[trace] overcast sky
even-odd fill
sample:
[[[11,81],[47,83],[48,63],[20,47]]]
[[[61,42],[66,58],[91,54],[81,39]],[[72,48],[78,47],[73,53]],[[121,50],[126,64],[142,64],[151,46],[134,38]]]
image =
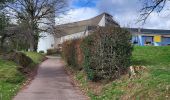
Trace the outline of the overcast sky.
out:
[[[118,22],[121,26],[135,27],[150,28],[169,29],[170,27],[170,18],[169,20],[170,15],[168,13],[167,15],[167,10],[163,10],[160,14],[158,14],[155,12],[152,13],[146,22],[145,26],[140,23],[136,23],[139,17],[139,11],[142,7],[142,5],[141,0],[71,0],[70,3],[70,7],[74,9],[71,9],[68,13],[67,11],[67,15],[64,15],[62,19],[56,21],[60,23],[65,23],[77,21],[88,19],[96,16],[104,12],[106,12],[112,15],[114,20]],[[88,4],[87,1],[90,1]],[[166,8],[168,8],[167,6]]]

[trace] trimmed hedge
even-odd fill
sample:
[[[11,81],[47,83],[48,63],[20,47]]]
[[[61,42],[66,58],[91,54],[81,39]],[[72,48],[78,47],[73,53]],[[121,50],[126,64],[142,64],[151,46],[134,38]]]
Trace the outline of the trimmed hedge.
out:
[[[62,44],[62,55],[65,60],[69,66],[70,66],[74,69],[77,70],[81,70],[82,68],[83,57],[81,48],[80,47],[81,41],[83,40],[81,40],[75,39],[77,40],[67,41]]]
[[[97,29],[92,33],[92,34],[86,37],[82,40],[77,40],[67,41],[63,44],[62,49],[63,47],[63,56],[70,67],[71,66],[75,69],[84,69],[87,75],[89,80],[96,81],[105,79],[107,80],[111,80],[117,78],[123,73],[127,71],[127,68],[130,64],[131,53],[133,48],[131,42],[131,35],[127,30],[119,28],[120,27],[101,27]]]
[[[58,49],[48,49],[47,51],[47,55],[60,54],[60,50]]]
[[[40,51],[38,52],[42,54],[46,53],[42,50]]]
[[[131,39],[131,34],[126,30],[120,28],[114,27],[106,27],[104,28],[99,28],[94,31],[93,34],[87,37],[83,40],[82,47],[85,59],[84,60],[84,68],[90,80],[97,81],[103,79],[109,79],[109,80],[117,78],[124,72],[126,71],[128,66],[130,65],[130,61],[132,49],[132,46],[130,41]]]

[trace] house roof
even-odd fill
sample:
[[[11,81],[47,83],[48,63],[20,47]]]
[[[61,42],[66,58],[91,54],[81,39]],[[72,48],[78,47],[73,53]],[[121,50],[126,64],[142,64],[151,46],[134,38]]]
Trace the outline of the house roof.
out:
[[[86,30],[88,26],[98,26],[99,23],[105,14],[106,15],[112,17],[110,14],[106,13],[103,13],[93,18],[86,20],[75,22],[66,24],[58,25],[55,27],[56,32],[56,36],[59,37],[72,34],[84,31]],[[115,21],[113,19],[112,23],[113,23],[118,26],[120,25]]]
[[[132,35],[133,33],[144,34],[151,34],[164,35],[170,35],[170,30],[154,29],[147,29],[133,28],[127,28],[131,33],[132,31]]]

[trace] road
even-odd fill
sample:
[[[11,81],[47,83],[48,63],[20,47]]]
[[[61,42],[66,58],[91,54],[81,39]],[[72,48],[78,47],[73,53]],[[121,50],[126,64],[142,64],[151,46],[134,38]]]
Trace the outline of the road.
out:
[[[82,95],[81,91],[79,90],[71,84],[71,81],[69,77],[64,69],[64,65],[60,57],[51,57],[50,58],[42,63],[39,67],[37,75],[36,75],[34,80],[32,81],[30,85],[20,91],[14,98],[14,100],[87,100],[86,96]]]

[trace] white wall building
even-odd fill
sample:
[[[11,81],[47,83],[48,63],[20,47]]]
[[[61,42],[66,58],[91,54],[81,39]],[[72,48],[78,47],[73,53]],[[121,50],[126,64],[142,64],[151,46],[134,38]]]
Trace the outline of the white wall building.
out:
[[[90,31],[99,26],[102,27],[108,26],[109,25],[113,25],[117,27],[119,27],[119,24],[113,20],[111,15],[106,13],[102,13],[102,14],[90,19],[76,22],[60,25],[57,25],[55,28],[55,35],[52,35],[48,33],[42,33],[40,34],[46,36],[39,39],[38,48],[38,52],[42,50],[42,51],[46,52],[48,48],[49,49],[54,47],[57,48],[58,46],[58,44],[62,44],[64,41],[80,38],[84,37],[90,34],[89,30]],[[48,21],[47,19],[44,20]]]
[[[56,26],[56,29],[61,31],[57,31],[56,33],[57,33],[55,37],[55,46],[56,48],[58,44],[62,44],[64,41],[80,38],[84,37],[90,34],[89,30],[90,31],[95,28],[99,26],[102,27],[108,26],[109,25],[113,25],[117,27],[119,27],[119,24],[113,20],[112,16],[111,15],[106,13],[102,13],[102,14],[90,19],[76,22],[60,25]]]
[[[54,48],[54,43],[55,43],[54,39],[54,35],[53,34],[54,30],[53,28],[55,25],[55,13],[48,13],[50,14],[46,15],[46,17],[41,19],[39,26],[39,28],[43,30],[48,30],[43,32],[42,32],[39,34],[40,36],[38,43],[38,45],[37,52],[44,51],[46,53],[48,49]],[[45,8],[41,11],[44,12],[49,9],[53,10],[51,6],[47,6],[49,7],[43,7]],[[44,24],[45,23],[47,24]]]
[[[37,50],[38,52],[43,51],[46,53],[48,49],[54,48],[54,42],[55,44],[54,40],[54,36],[49,33],[45,32],[40,33],[41,37],[42,36],[39,40],[38,45],[38,49]]]

